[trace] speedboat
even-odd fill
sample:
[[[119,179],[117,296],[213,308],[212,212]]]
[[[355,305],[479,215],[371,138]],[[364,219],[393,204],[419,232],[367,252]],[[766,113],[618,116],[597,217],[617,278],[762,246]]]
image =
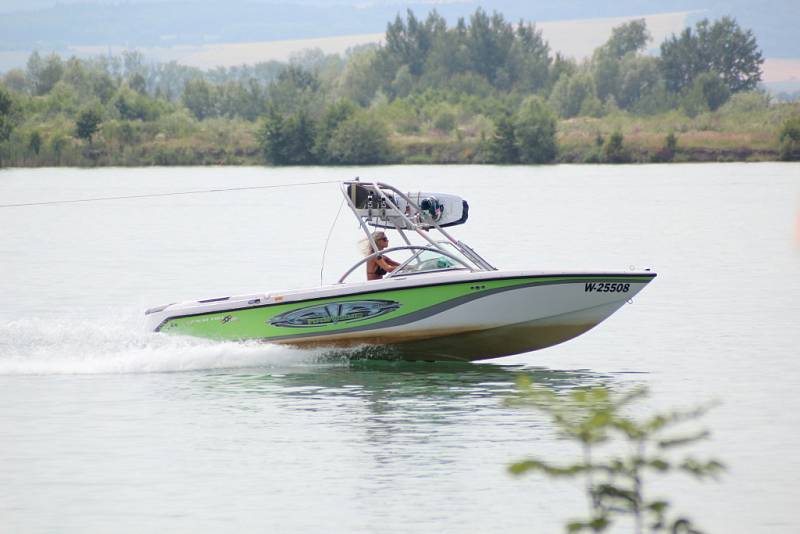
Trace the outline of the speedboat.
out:
[[[213,298],[169,304],[146,311],[148,329],[166,334],[195,336],[218,340],[253,340],[305,348],[346,349],[350,354],[378,358],[414,360],[454,360],[469,361],[506,356],[546,348],[578,336],[605,320],[646,286],[657,274],[649,270],[596,272],[514,271],[498,270],[465,243],[454,238],[448,229],[468,221],[469,203],[458,196],[434,193],[405,193],[387,183],[354,180],[341,183],[341,191],[373,251],[348,269],[335,284],[313,288]],[[387,253],[404,259],[380,280],[351,280],[355,273],[363,274],[369,261]],[[373,236],[375,230],[397,232],[404,244],[380,250]]]

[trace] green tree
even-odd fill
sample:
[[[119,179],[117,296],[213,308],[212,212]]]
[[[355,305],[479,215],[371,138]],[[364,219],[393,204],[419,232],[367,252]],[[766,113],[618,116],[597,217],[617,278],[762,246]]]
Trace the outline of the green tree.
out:
[[[444,133],[450,133],[456,127],[457,119],[455,110],[451,106],[443,105],[437,109],[433,118],[433,127],[437,130]]]
[[[24,70],[17,68],[7,71],[0,81],[3,85],[11,91],[20,94],[28,94],[30,90],[30,85]]]
[[[488,84],[485,78],[472,71],[472,61],[467,44],[467,27],[464,19],[460,18],[453,29],[437,34],[433,42],[427,58],[422,77],[422,87],[447,87],[454,77],[470,75],[478,77]]]
[[[5,142],[10,138],[13,127],[13,117],[14,101],[8,91],[0,84],[0,167],[3,167],[3,151],[2,149]]]
[[[42,60],[36,51],[30,57],[28,63],[28,74],[33,86],[35,95],[44,95],[50,92],[53,88],[61,79],[64,73],[64,64],[61,58],[57,54],[53,53]]]
[[[277,80],[268,86],[269,102],[286,113],[295,113],[311,107],[321,87],[321,82],[315,73],[296,65],[291,65],[278,75]]]
[[[130,84],[130,82],[138,73],[140,76],[145,69],[145,57],[143,53],[137,50],[126,50],[122,52],[122,67],[127,78],[129,79],[129,85],[134,89],[135,82]]]
[[[404,18],[399,16],[387,26],[385,44],[377,53],[371,69],[380,76],[382,89],[390,98],[404,97],[419,90],[447,87],[453,78],[468,74],[477,75],[497,89],[508,90],[517,87],[526,92],[541,91],[547,86],[550,62],[549,47],[534,25],[521,22],[516,27],[505,20],[501,14],[495,12],[491,16],[479,7],[471,16],[468,23],[460,18],[454,28],[448,29],[445,20],[434,11],[423,22],[409,10]]]
[[[373,48],[363,48],[350,52],[344,71],[339,82],[339,94],[344,98],[351,100],[364,107],[368,106],[381,86],[381,72],[376,64],[378,56],[377,51]]]
[[[218,97],[218,110],[220,115],[230,117],[241,117],[249,121],[254,121],[266,112],[267,97],[265,88],[253,77],[245,81],[227,81],[217,87]]]
[[[264,118],[258,134],[259,143],[266,162],[275,165],[281,165],[286,163],[287,142],[283,116],[271,107]]]
[[[413,12],[409,9],[406,14],[405,20],[398,15],[393,23],[388,24],[385,36],[385,43],[384,53],[387,59],[397,67],[407,66],[410,74],[415,77],[419,77],[422,73],[429,52],[438,36],[446,32],[446,22],[434,9],[424,22],[417,19]]]
[[[38,155],[40,151],[42,143],[42,139],[41,135],[38,131],[34,131],[29,135],[28,149],[36,155]]]
[[[694,78],[692,85],[682,100],[682,106],[686,114],[692,117],[706,111],[715,111],[729,99],[730,95],[730,91],[721,78],[714,71],[700,74]]]
[[[403,65],[398,69],[395,77],[390,86],[392,96],[396,98],[403,98],[408,96],[414,88],[415,79],[411,73],[408,65]]]
[[[266,161],[274,165],[304,165],[316,163],[317,161],[314,151],[314,124],[304,109],[286,117],[279,113],[275,108],[271,107],[259,130],[258,139]]]
[[[628,55],[620,63],[620,70],[619,87],[615,95],[618,105],[624,109],[634,109],[641,100],[658,93],[663,85],[661,74],[658,65],[658,59],[650,57]]]
[[[494,93],[494,89],[485,78],[474,72],[467,72],[462,74],[458,74],[450,78],[445,82],[443,82],[443,87],[457,95],[471,95],[486,99]]]
[[[96,72],[92,74],[91,83],[92,91],[97,98],[104,104],[110,100],[116,91],[116,85],[113,79],[107,73],[101,72]]]
[[[147,95],[147,84],[146,80],[144,76],[141,72],[135,72],[130,78],[128,82],[129,87],[134,91],[141,95]]]
[[[620,131],[616,131],[609,136],[603,147],[603,158],[606,163],[624,163],[629,161],[629,156],[624,146],[624,136]]]
[[[284,84],[302,91],[307,91],[314,92],[319,90],[321,84],[319,78],[315,73],[300,66],[291,64],[279,74],[276,81],[279,84]]]
[[[604,51],[612,57],[620,60],[628,54],[640,52],[645,48],[647,44],[652,38],[651,34],[647,28],[645,19],[637,19],[613,28],[611,36],[604,46]]]
[[[590,75],[585,73],[577,73],[571,76],[562,76],[554,87],[550,97],[550,102],[553,107],[561,117],[568,118],[579,116],[586,100],[591,100],[597,96],[595,90],[594,81]]]
[[[582,459],[570,465],[559,465],[534,457],[509,465],[509,471],[516,476],[536,472],[555,478],[583,478],[589,511],[588,518],[570,521],[567,525],[567,532],[605,532],[620,516],[633,518],[635,533],[697,533],[690,519],[670,514],[670,502],[664,498],[653,498],[648,491],[648,479],[670,472],[679,472],[701,479],[717,477],[725,468],[716,458],[702,461],[689,455],[676,459],[676,450],[708,438],[709,431],[682,431],[674,429],[682,424],[702,417],[707,411],[707,407],[684,411],[675,411],[639,418],[628,415],[631,405],[648,394],[644,388],[618,394],[602,386],[575,390],[567,395],[557,395],[543,388],[532,386],[528,380],[520,380],[518,395],[508,401],[511,406],[536,408],[550,417],[560,436],[577,445]],[[610,449],[601,454],[599,449],[606,446]],[[619,447],[620,442],[628,447]]]
[[[556,134],[556,117],[553,111],[539,96],[534,95],[529,97],[524,101],[514,119],[514,142],[516,146],[520,163],[547,163],[553,161],[557,155]]]
[[[38,51],[34,51],[28,58],[26,65],[26,77],[30,85],[32,94],[39,95],[37,84],[44,66],[41,56]]]
[[[293,165],[305,165],[317,163],[316,157],[314,153],[315,130],[315,126],[305,109],[301,109],[289,117],[284,126],[284,130],[287,140],[286,163]]]
[[[203,120],[217,115],[217,95],[214,87],[202,78],[198,78],[187,81],[184,86],[182,97],[182,102],[198,120]]]
[[[800,160],[800,116],[796,116],[788,119],[783,124],[779,137],[781,144],[780,152],[782,160],[789,161],[795,161]]]
[[[695,78],[702,73],[713,72],[719,75],[731,93],[755,89],[761,78],[761,69],[764,59],[751,30],[743,30],[732,18],[725,17],[711,24],[707,18],[697,23],[694,32],[689,27],[678,36],[673,35],[662,43],[660,62],[662,72],[668,89],[673,92],[679,92],[691,86]]]
[[[355,114],[357,110],[357,106],[348,100],[340,100],[326,108],[318,123],[314,148],[314,152],[318,160],[324,163],[328,163],[333,161],[329,149],[329,145],[330,141],[340,124],[347,120]]]
[[[331,161],[340,164],[379,164],[388,162],[391,156],[388,132],[383,122],[368,113],[361,112],[353,115],[341,122],[335,130],[328,144],[328,154]]]
[[[517,145],[513,119],[509,114],[502,114],[495,122],[495,126],[493,136],[489,142],[488,149],[489,160],[493,163],[497,163],[506,164],[519,162],[519,149]]]
[[[129,89],[123,85],[118,92],[113,101],[114,108],[119,112],[121,118],[125,120],[136,120],[149,121],[156,120],[160,114],[160,110],[158,104],[153,100],[148,97]]]
[[[534,24],[526,24],[521,20],[517,26],[515,38],[511,51],[511,72],[515,82],[524,93],[543,92],[547,85],[550,65],[551,65],[550,48],[547,42],[543,39],[541,30],[537,29]]]
[[[678,149],[677,137],[672,131],[665,137],[664,146],[651,158],[655,162],[668,162],[673,161]]]
[[[66,61],[63,74],[60,79],[75,88],[81,95],[91,95],[91,74],[85,66],[83,62],[75,57],[73,57]]]
[[[665,148],[670,154],[674,154],[677,150],[677,138],[674,133],[671,132],[666,136],[665,141]]]
[[[483,76],[496,87],[508,89],[511,81],[507,76],[509,70],[508,63],[515,36],[513,26],[505,20],[503,16],[496,12],[490,17],[479,7],[471,17],[466,37],[466,46],[469,52],[472,64],[472,69]]]
[[[576,73],[578,69],[577,64],[574,59],[563,56],[559,53],[557,53],[549,69],[548,78],[548,85],[547,94],[551,93],[556,83],[564,76],[569,77]]]
[[[772,98],[770,94],[762,91],[750,91],[733,94],[729,100],[724,105],[724,112],[733,114],[748,113],[764,113],[768,111],[772,102]]]
[[[620,92],[621,80],[621,61],[609,54],[596,54],[593,59],[591,67],[596,89],[596,94],[602,101],[606,101],[610,97],[617,98]]]
[[[75,133],[78,138],[86,140],[87,139],[91,145],[93,136],[98,130],[99,126],[102,121],[102,117],[99,111],[93,108],[87,108],[80,113],[76,121],[76,129]]]
[[[14,102],[9,92],[2,86],[0,86],[0,142],[6,141],[10,136],[12,129],[12,110]]]
[[[591,64],[591,70],[598,98],[606,103],[611,96],[622,109],[629,109],[653,87],[657,85],[660,78],[656,60],[638,55],[652,38],[643,19],[638,19],[614,28],[608,41],[594,52]]]

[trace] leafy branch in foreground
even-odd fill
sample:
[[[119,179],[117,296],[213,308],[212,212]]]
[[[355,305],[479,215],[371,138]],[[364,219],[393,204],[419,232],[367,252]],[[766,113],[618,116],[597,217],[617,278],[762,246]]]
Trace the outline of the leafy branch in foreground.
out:
[[[516,476],[538,471],[550,477],[566,478],[583,477],[589,508],[589,517],[567,523],[567,532],[603,532],[611,525],[614,519],[623,516],[633,517],[636,534],[666,532],[691,534],[698,532],[689,519],[682,517],[672,518],[668,516],[670,504],[666,499],[650,497],[645,490],[646,475],[657,475],[674,471],[686,473],[698,478],[715,477],[724,470],[724,465],[715,459],[698,460],[688,455],[678,460],[673,459],[673,451],[707,438],[710,432],[704,430],[679,433],[674,427],[699,418],[707,412],[709,405],[687,411],[675,411],[639,419],[627,415],[629,405],[647,396],[647,389],[641,388],[623,393],[615,393],[606,388],[598,387],[576,390],[567,395],[557,395],[551,391],[533,385],[524,378],[518,382],[519,393],[508,401],[509,405],[538,409],[551,417],[560,435],[578,444],[582,453],[581,460],[569,465],[556,465],[542,459],[528,459],[509,465],[509,471]],[[620,440],[626,444],[627,453],[618,453],[625,448],[616,445]],[[602,454],[598,450],[602,444],[610,448]]]

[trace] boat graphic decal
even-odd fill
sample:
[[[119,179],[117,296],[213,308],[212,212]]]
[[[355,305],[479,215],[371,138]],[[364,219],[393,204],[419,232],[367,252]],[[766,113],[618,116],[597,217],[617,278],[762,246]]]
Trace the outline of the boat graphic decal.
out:
[[[355,301],[336,302],[302,308],[278,315],[269,320],[270,325],[280,327],[320,327],[342,323],[351,323],[380,316],[396,310],[401,306],[399,302],[388,300],[361,300]]]

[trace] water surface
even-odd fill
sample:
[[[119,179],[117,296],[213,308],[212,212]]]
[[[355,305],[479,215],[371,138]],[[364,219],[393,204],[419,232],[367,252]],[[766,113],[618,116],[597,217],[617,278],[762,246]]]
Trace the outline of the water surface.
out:
[[[357,258],[358,225],[344,209],[335,222],[341,199],[335,184],[104,202],[0,208],[0,481],[0,529],[12,532],[271,531],[316,532],[559,532],[567,519],[584,513],[585,501],[578,486],[532,476],[517,480],[506,475],[505,466],[530,454],[568,460],[575,454],[540,414],[507,407],[504,403],[520,374],[560,391],[600,383],[619,389],[646,384],[654,393],[642,409],[692,406],[715,398],[723,403],[704,419],[714,435],[697,453],[719,456],[730,468],[719,483],[699,483],[676,476],[656,485],[707,532],[798,532],[800,525],[793,508],[800,489],[800,461],[796,454],[800,416],[798,347],[800,343],[800,165],[772,163],[634,166],[479,167],[393,167],[321,169],[199,168],[5,170],[0,173],[0,204],[324,181],[360,177],[388,181],[404,189],[459,193],[471,202],[470,223],[452,231],[499,267],[511,269],[620,269],[652,267],[660,276],[638,296],[600,327],[571,342],[541,351],[470,365],[331,361],[318,352],[160,336],[141,330],[143,309],[179,300],[333,283]]]

